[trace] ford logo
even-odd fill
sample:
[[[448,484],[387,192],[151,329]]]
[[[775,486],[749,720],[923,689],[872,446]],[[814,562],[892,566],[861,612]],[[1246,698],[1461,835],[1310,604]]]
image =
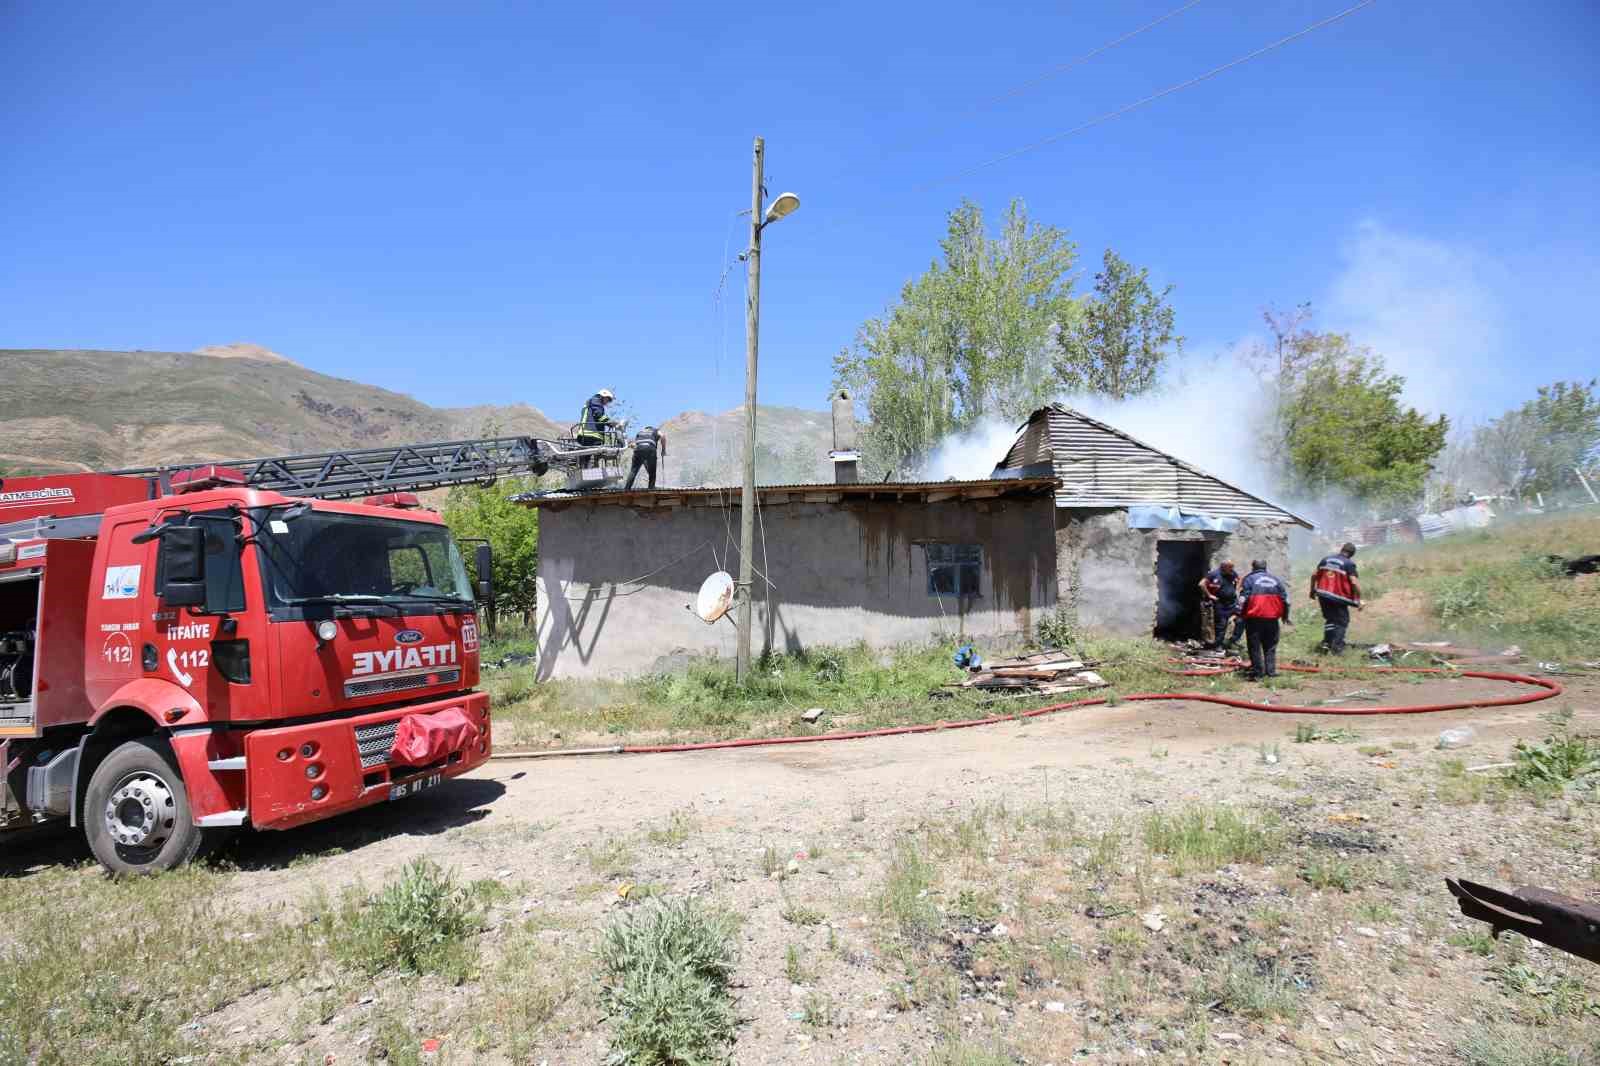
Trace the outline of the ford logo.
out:
[[[404,645],[415,644],[421,642],[424,638],[423,632],[412,629],[408,629],[397,632],[395,636],[396,643]]]

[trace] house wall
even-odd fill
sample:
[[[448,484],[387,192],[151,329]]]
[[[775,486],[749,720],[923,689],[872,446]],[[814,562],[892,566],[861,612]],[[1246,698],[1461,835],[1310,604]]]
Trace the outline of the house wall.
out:
[[[754,651],[782,651],[863,641],[876,647],[925,640],[937,633],[992,637],[1030,631],[1038,612],[1053,609],[1056,592],[1053,498],[1043,495],[974,500],[795,503],[762,506],[754,566],[768,576],[770,586],[756,578]],[[706,626],[689,609],[704,578],[720,568],[737,574],[739,506],[630,507],[581,503],[541,510],[538,622],[541,677],[623,676],[663,669],[687,655],[734,656],[737,632],[729,620]],[[923,544],[930,542],[977,544],[984,548],[979,597],[929,596]]]
[[[1288,524],[1242,524],[1232,535],[1191,530],[1129,529],[1126,509],[1056,509],[1057,599],[1071,612],[1084,632],[1117,636],[1148,636],[1154,628],[1158,590],[1156,572],[1157,544],[1163,541],[1204,541],[1207,546],[1210,567],[1227,558],[1232,558],[1242,574],[1256,556],[1265,559],[1270,570],[1294,586],[1289,571]]]

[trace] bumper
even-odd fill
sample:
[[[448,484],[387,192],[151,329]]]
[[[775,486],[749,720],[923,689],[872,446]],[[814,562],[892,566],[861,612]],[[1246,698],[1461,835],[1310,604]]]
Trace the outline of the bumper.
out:
[[[258,829],[285,829],[400,797],[469,771],[486,762],[491,748],[488,694],[471,694],[362,716],[256,731],[245,739],[249,822]],[[480,728],[478,737],[447,753],[440,761],[425,767],[390,767],[387,758],[389,745],[401,720],[410,715],[433,713],[451,707],[461,708]]]

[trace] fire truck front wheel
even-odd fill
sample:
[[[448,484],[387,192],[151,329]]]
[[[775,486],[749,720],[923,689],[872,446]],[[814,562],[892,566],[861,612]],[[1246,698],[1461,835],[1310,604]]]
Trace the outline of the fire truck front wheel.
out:
[[[164,738],[142,737],[127,741],[112,751],[96,768],[87,787],[82,813],[87,840],[94,855],[107,870],[116,875],[141,875],[172,869],[193,860],[209,842],[210,831],[193,825],[187,794],[171,748]]]

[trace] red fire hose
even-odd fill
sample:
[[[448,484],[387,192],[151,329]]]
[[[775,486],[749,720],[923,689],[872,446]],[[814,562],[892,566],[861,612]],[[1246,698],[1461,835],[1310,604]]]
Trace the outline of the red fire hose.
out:
[[[1139,693],[1120,697],[1126,701],[1198,701],[1269,713],[1347,715],[1418,714],[1473,708],[1518,705],[1542,701],[1563,693],[1561,685],[1553,680],[1509,673],[1446,670],[1438,668],[1381,667],[1378,672],[1433,673],[1533,686],[1538,690],[1504,697],[1407,706],[1370,706],[1339,708],[1270,704],[1206,693]],[[1022,720],[1082,707],[1107,704],[1107,697],[1074,700],[1009,715],[870,730],[812,735],[738,739],[684,744],[621,746],[599,749],[609,753],[646,754],[827,742],[946,731]],[[1180,676],[1206,676],[1226,672],[1223,668],[1183,671]],[[1320,672],[1318,667],[1290,667],[1286,669],[1311,673]]]

